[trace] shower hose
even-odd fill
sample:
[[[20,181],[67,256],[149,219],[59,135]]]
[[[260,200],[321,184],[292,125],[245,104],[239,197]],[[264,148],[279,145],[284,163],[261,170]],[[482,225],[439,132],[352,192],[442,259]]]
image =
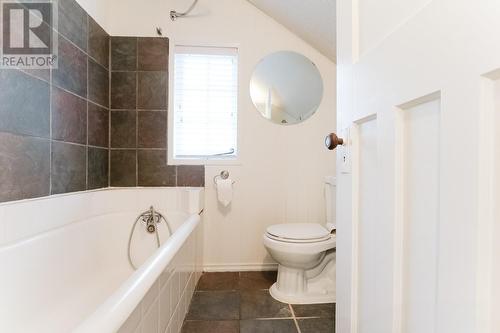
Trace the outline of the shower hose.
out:
[[[137,267],[135,266],[131,257],[131,246],[132,238],[136,228],[138,222],[142,220],[143,223],[145,223],[147,232],[150,233],[155,233],[157,247],[158,249],[161,245],[160,239],[158,231],[158,225],[161,223],[162,219],[165,223],[169,232],[169,235],[172,235],[171,227],[166,218],[160,213],[155,211],[152,205],[150,209],[142,213],[136,218],[131,230],[128,241],[128,259],[129,263],[134,270],[137,270]]]

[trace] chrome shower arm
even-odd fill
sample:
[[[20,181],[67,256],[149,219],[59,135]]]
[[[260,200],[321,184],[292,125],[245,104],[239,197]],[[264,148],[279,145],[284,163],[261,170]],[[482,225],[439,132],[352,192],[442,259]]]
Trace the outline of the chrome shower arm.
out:
[[[174,21],[178,18],[183,17],[187,15],[193,10],[196,5],[198,1],[199,0],[194,0],[194,1],[190,7],[184,12],[182,12],[180,13],[174,10],[172,11],[170,11],[170,17],[172,21]]]

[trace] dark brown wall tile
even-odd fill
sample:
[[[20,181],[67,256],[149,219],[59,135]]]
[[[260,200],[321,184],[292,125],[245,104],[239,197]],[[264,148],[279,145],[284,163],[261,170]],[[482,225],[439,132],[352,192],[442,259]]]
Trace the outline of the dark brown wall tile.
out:
[[[87,14],[78,4],[75,0],[59,0],[58,13],[58,29],[60,33],[71,41],[84,51],[87,51]]]
[[[84,144],[87,142],[87,101],[63,90],[54,87],[52,90],[52,139],[69,142]]]
[[[167,158],[165,150],[138,150],[138,186],[176,186],[176,167],[167,165]]]
[[[23,199],[58,193],[64,193],[108,186],[109,170],[109,86],[110,46],[109,35],[73,0],[58,0],[59,20],[57,28],[59,48],[58,67],[53,69],[17,70],[0,70],[0,201]],[[136,108],[136,74],[132,72],[132,110]],[[121,93],[128,95],[127,89],[122,89]],[[48,25],[45,30],[48,34],[51,30]],[[135,147],[136,134],[132,135]],[[136,133],[136,123],[132,131]],[[120,101],[128,102],[126,97]]]
[[[52,9],[48,7],[40,8],[37,6],[32,4],[32,3],[36,3],[36,1],[25,1],[15,0],[15,2],[18,2],[20,6],[21,6],[28,9],[34,9],[42,11],[43,23],[48,26],[53,27],[54,25],[54,18],[47,14]],[[40,18],[40,14],[37,12],[31,12],[29,15],[35,16],[39,18]],[[49,17],[53,18],[51,19],[53,20],[48,20]]]
[[[70,91],[82,97],[87,98],[87,56],[73,45],[60,36],[59,38],[59,49],[58,68],[53,70],[53,83],[57,86]]]
[[[88,99],[102,106],[109,107],[109,74],[108,70],[103,67],[95,62],[89,58],[88,81]]]
[[[204,186],[204,166],[167,166],[167,112],[146,110],[166,110],[168,94],[168,38],[111,38],[112,49],[109,53],[109,35],[72,0],[60,0],[60,33],[67,38],[59,36],[59,67],[52,70],[53,92],[50,96],[49,70],[28,70],[24,72],[12,70],[0,70],[0,131],[47,138],[39,139],[0,132],[0,164],[6,172],[0,173],[0,201],[20,199],[67,192],[111,186]],[[50,142],[50,104],[52,98],[52,138],[59,141]],[[118,71],[113,73],[110,91],[108,66]],[[111,93],[111,107],[120,111],[108,111],[109,95]],[[113,147],[127,150],[107,150],[110,140]],[[91,59],[78,48],[88,49]],[[86,98],[104,107],[86,101],[77,96]],[[135,150],[137,146],[144,149]]]
[[[112,186],[204,186],[204,166],[167,166],[167,129],[168,115],[166,111],[168,102],[168,38],[145,38],[111,37],[111,61],[110,65],[113,71],[111,81],[111,148],[129,149],[138,147],[138,151],[132,150],[112,150],[110,176]]]
[[[50,167],[50,143],[48,139],[41,139],[30,137],[26,137],[0,132],[0,201],[7,201],[31,198],[49,195],[50,187],[49,181]]]
[[[137,137],[136,130],[137,123],[136,120],[137,111],[111,111],[111,148],[137,148],[136,137]]]
[[[101,107],[89,102],[88,105],[88,144],[93,146],[108,147],[109,145],[109,110]]]
[[[78,145],[58,142],[53,141],[52,144],[52,158],[51,175],[52,185],[51,194],[65,193],[86,190],[86,147]]]
[[[167,84],[168,76],[166,72],[138,72],[138,89],[137,108],[142,109],[165,110],[167,107]]]
[[[37,79],[30,76],[17,70],[0,70],[0,130],[13,133],[29,135],[47,138],[50,136],[50,89],[48,83]]]
[[[157,111],[138,111],[138,148],[160,148],[167,149],[167,112]]]
[[[137,38],[133,37],[111,37],[111,64],[112,70],[131,71],[137,70]]]
[[[109,69],[109,42],[110,36],[93,18],[89,17],[88,20],[89,20],[88,45],[88,54],[93,58],[100,64]]]
[[[50,80],[50,69],[19,69],[20,71],[40,79],[49,82]]]
[[[87,189],[92,189],[103,188],[108,186],[108,163],[109,153],[108,149],[102,149],[98,148],[88,147],[88,158],[87,181]]]
[[[32,11],[28,16],[33,17],[40,18],[39,10],[43,12],[42,14],[44,22],[34,29],[36,30],[36,35],[40,37],[44,40],[50,40],[51,45],[53,38],[57,38],[57,34],[55,34],[52,28],[54,18],[47,12],[50,12],[52,8],[48,7],[41,8],[35,4],[24,1],[21,5],[22,6],[29,9],[35,9],[36,12]],[[19,68],[19,70],[46,81],[50,81],[50,68],[39,69],[35,69]],[[23,38],[22,33],[23,33],[22,29],[16,29],[21,31],[16,31],[19,35],[20,38]],[[45,19],[50,17],[53,19],[49,21]],[[2,40],[2,36],[0,36],[0,44]]]
[[[167,71],[168,65],[168,58],[169,40],[166,38],[138,38],[138,70],[143,71]]]
[[[137,154],[136,150],[111,150],[110,155],[110,186],[117,187],[130,187],[137,186],[136,176],[136,172]]]
[[[199,166],[194,164],[193,166],[177,166],[177,186],[200,187],[204,187],[205,183],[205,168],[203,165]]]
[[[111,109],[136,109],[136,78],[137,72],[113,72],[111,76]]]

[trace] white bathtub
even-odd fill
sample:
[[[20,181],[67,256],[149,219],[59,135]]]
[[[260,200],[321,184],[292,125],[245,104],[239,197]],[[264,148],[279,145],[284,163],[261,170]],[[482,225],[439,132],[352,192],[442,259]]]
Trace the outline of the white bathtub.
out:
[[[193,188],[169,188],[135,189],[109,189],[9,203],[0,205],[0,332],[17,333],[42,332],[59,333],[75,332],[103,333],[112,332],[175,333],[179,332],[197,281],[201,273],[201,228],[199,212],[203,209],[203,189]],[[162,246],[157,250],[155,236],[145,232],[145,226],[139,222],[132,243],[132,256],[138,269],[134,271],[128,262],[127,253],[128,240],[133,222],[140,213],[148,209],[152,205],[168,219],[175,232],[170,236],[166,227],[162,226],[159,230]]]

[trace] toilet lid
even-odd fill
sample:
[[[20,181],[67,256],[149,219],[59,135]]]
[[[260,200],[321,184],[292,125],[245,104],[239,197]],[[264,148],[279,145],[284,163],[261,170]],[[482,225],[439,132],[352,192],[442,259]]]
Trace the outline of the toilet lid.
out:
[[[278,238],[294,240],[315,241],[321,240],[329,238],[330,234],[326,228],[319,224],[313,223],[291,223],[289,224],[281,224],[269,226],[267,229],[267,233],[270,235]]]

